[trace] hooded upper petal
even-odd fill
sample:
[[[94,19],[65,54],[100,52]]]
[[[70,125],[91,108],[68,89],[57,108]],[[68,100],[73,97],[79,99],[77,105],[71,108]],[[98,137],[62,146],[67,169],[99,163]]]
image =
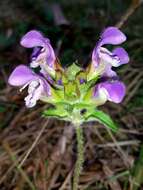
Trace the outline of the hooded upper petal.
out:
[[[45,46],[45,43],[49,42],[49,39],[43,37],[43,36],[40,32],[35,30],[32,30],[30,31],[23,36],[20,42],[21,45],[28,48],[32,48],[38,46],[42,47]]]
[[[117,45],[123,43],[126,39],[126,35],[125,37],[124,33],[121,32],[118,28],[114,27],[109,27],[107,28],[103,31],[103,32],[100,37],[101,38],[100,41],[101,45],[108,44]]]
[[[17,86],[21,86],[25,84],[29,81],[34,80],[36,77],[37,79],[36,74],[34,74],[32,70],[28,67],[24,65],[20,65],[18,66],[17,66],[11,74],[8,80],[8,82],[10,85]]]

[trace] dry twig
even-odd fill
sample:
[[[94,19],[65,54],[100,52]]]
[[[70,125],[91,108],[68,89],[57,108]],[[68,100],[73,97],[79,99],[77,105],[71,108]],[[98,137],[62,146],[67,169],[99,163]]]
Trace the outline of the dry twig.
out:
[[[47,120],[44,125],[43,125],[41,130],[39,132],[35,140],[29,149],[21,162],[20,161],[19,167],[23,167],[22,166],[32,151],[36,145],[41,136],[48,124],[49,120]]]

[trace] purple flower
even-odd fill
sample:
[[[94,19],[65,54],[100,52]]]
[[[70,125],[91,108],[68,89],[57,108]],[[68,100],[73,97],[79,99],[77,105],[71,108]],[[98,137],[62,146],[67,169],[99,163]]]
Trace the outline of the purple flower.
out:
[[[34,68],[38,67],[39,65],[41,68],[41,72],[44,74],[48,73],[49,74],[53,76],[55,75],[55,65],[56,57],[53,49],[50,43],[50,41],[49,39],[44,37],[41,33],[35,30],[31,30],[31,31],[25,34],[22,38],[20,44],[21,42],[21,45],[27,48],[34,48],[32,53],[30,66]]]
[[[105,68],[102,74],[103,76],[107,76],[111,77],[116,75],[116,73],[111,69],[113,65],[113,67],[117,67],[123,64],[125,64],[129,62],[129,58],[127,53],[123,48],[119,47],[115,48],[112,52],[107,49],[104,47],[101,46],[108,44],[117,45],[123,43],[126,39],[126,37],[118,28],[114,27],[108,27],[108,28],[104,30],[100,37],[100,39],[93,51],[92,56],[92,65],[95,71],[97,69],[99,65],[105,65]]]
[[[22,46],[29,48],[34,48],[31,57],[31,61],[30,66],[35,68],[40,66],[41,69],[39,74],[34,73],[29,67],[23,65],[17,66],[10,76],[8,81],[10,85],[16,86],[20,86],[22,90],[28,86],[28,94],[25,98],[25,103],[27,107],[33,107],[39,99],[48,102],[55,104],[58,102],[65,102],[70,104],[75,102],[74,99],[72,103],[69,97],[72,89],[73,91],[73,99],[75,94],[77,98],[78,96],[80,101],[86,101],[97,106],[104,104],[108,100],[112,102],[119,103],[121,102],[125,94],[125,87],[123,83],[119,81],[116,72],[112,70],[112,67],[117,67],[123,64],[128,63],[129,59],[127,52],[121,47],[116,47],[112,52],[102,46],[109,44],[116,45],[120,44],[126,40],[126,36],[116,27],[108,27],[101,35],[99,41],[93,51],[92,56],[92,62],[90,66],[87,70],[79,69],[79,67],[74,64],[73,66],[68,69],[63,70],[56,60],[56,57],[50,43],[49,39],[44,37],[39,31],[33,30],[24,35],[20,42]],[[69,81],[71,84],[71,90],[64,91],[66,88],[70,87],[68,83]]]
[[[93,96],[94,99],[104,100],[102,101],[104,102],[100,101],[103,104],[108,100],[115,103],[120,103],[123,99],[125,95],[125,86],[122,82],[118,81],[105,81],[107,82],[102,82],[98,84],[97,85],[94,89]]]
[[[35,73],[28,67],[24,65],[21,65],[16,67],[10,76],[8,82],[11,85],[15,86],[19,86],[22,88],[19,90],[22,90],[27,87],[28,87],[28,95],[24,98],[26,106],[30,108],[34,106],[35,106],[37,101],[44,96],[49,96],[51,95],[50,86],[46,80],[42,77],[39,75]]]

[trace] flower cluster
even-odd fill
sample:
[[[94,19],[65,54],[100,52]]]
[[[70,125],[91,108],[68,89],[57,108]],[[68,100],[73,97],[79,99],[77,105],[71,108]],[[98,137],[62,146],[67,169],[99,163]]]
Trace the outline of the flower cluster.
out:
[[[19,90],[23,90],[26,87],[28,86],[28,95],[25,99],[25,103],[28,108],[32,107],[36,105],[37,100],[41,99],[44,96],[50,96],[51,94],[51,90],[50,83],[52,80],[51,76],[55,76],[55,62],[56,58],[52,47],[48,38],[44,38],[42,34],[38,31],[32,30],[22,37],[21,41],[21,45],[27,48],[33,48],[33,51],[31,57],[30,67],[33,68],[40,67],[40,70],[38,74],[36,73],[31,69],[27,66],[23,65],[21,65],[15,68],[15,69],[12,73],[9,78],[9,84],[13,85],[14,86],[19,86],[23,87]]]
[[[33,51],[31,57],[30,67],[23,65],[17,66],[10,76],[8,81],[10,85],[17,86],[21,87],[20,91],[27,87],[28,87],[28,94],[25,98],[25,102],[26,106],[30,108],[36,105],[37,101],[40,100],[53,104],[57,109],[52,114],[48,112],[47,115],[59,116],[69,118],[73,112],[75,117],[77,114],[76,109],[81,111],[84,107],[87,111],[89,107],[96,107],[103,104],[108,100],[117,103],[121,102],[125,94],[125,87],[123,83],[119,81],[119,78],[113,68],[129,62],[129,58],[127,53],[122,47],[117,47],[111,51],[104,47],[104,46],[108,44],[113,45],[118,45],[122,43],[126,40],[126,36],[116,27],[107,27],[102,33],[98,42],[93,51],[92,55],[91,64],[85,69],[81,68],[74,63],[67,68],[62,68],[56,56],[48,38],[44,37],[41,33],[35,30],[32,30],[24,35],[21,40],[21,45],[27,48],[33,48]]]

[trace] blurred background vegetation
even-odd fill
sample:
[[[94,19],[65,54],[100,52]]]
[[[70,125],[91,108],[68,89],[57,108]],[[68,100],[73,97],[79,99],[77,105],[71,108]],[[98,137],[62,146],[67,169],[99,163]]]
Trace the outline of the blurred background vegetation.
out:
[[[143,120],[143,36],[143,7],[141,1],[137,0],[68,0],[61,0],[57,1],[51,0],[1,0],[0,3],[0,129],[1,133],[0,138],[0,177],[0,190],[19,189],[29,189],[22,180],[19,176],[19,171],[15,169],[8,170],[13,166],[10,160],[11,155],[6,147],[11,146],[18,159],[21,159],[35,138],[31,132],[32,129],[35,133],[39,130],[37,126],[37,120],[43,108],[43,104],[39,104],[35,109],[29,110],[24,109],[23,96],[19,94],[17,90],[10,87],[7,83],[8,76],[15,67],[20,64],[29,64],[30,49],[26,49],[20,46],[19,42],[21,37],[29,30],[35,29],[40,31],[51,40],[52,45],[63,66],[66,66],[77,60],[81,66],[85,67],[90,61],[92,51],[99,37],[100,32],[107,26],[114,26],[124,19],[125,16],[132,13],[122,25],[121,30],[126,34],[128,39],[123,45],[128,52],[130,57],[130,63],[116,70],[127,85],[127,94],[123,103],[118,106],[108,103],[104,108],[119,124],[121,128],[120,132],[112,139],[110,135],[106,135],[105,131],[100,130],[92,131],[91,128],[86,136],[88,150],[87,151],[90,156],[86,156],[86,163],[85,171],[87,178],[81,179],[81,189],[94,190],[103,189],[124,190],[128,189],[135,190],[142,188],[143,177],[142,168],[143,170],[142,156]],[[53,186],[52,184],[42,187],[41,183],[43,175],[36,170],[36,175],[41,177],[36,178],[36,183],[33,175],[29,174],[29,170],[33,172],[34,162],[34,156],[39,159],[39,154],[37,148],[26,163],[24,170],[38,189],[59,189],[70,169],[72,164],[64,166],[59,172]],[[106,168],[106,163],[110,162],[110,155],[117,164],[120,156],[115,155],[115,147],[110,150],[94,146],[97,144],[106,143],[113,140],[117,143],[124,140],[127,144],[122,150],[118,147],[122,154],[126,154],[126,160],[124,164],[119,166],[114,163],[110,168]],[[40,146],[50,146],[46,154],[43,168],[45,173],[45,162],[52,157],[52,149],[62,134],[64,123],[60,124],[53,120],[50,126],[54,126],[57,133],[48,137],[44,133],[46,141]],[[72,150],[65,159],[70,159],[73,164],[75,139],[69,146]],[[90,168],[88,165],[92,166],[92,170],[87,175],[86,170]],[[130,162],[129,167],[125,164],[128,158]],[[116,175],[116,173],[121,173],[121,179]],[[69,186],[65,186],[65,190],[71,189],[68,183]],[[20,186],[18,181],[20,178],[22,185]],[[99,177],[101,170],[103,170],[103,174]],[[49,127],[46,132],[53,130]],[[41,119],[38,122],[46,122]],[[137,185],[134,185],[133,181],[136,181]],[[113,177],[108,180],[109,175]],[[26,135],[18,138],[22,134]],[[26,149],[21,149],[23,145]],[[18,149],[22,151],[17,153]],[[51,177],[51,181],[55,177]],[[95,154],[95,159],[92,158]],[[14,175],[14,180],[11,179]],[[100,171],[97,177],[98,171]]]

